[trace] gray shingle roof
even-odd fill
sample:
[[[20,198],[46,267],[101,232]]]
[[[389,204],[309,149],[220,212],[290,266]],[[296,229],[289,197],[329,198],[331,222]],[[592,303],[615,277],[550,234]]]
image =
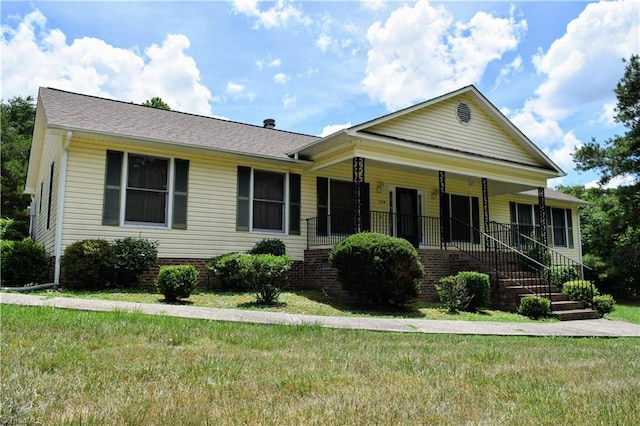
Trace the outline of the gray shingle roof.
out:
[[[199,147],[282,159],[288,158],[287,154],[319,139],[318,137],[273,129],[203,116],[159,109],[135,104],[47,88],[40,88],[39,95],[44,107],[49,127],[53,127],[85,132]]]
[[[555,190],[551,188],[545,188],[545,198],[548,199],[562,201],[571,202],[571,203],[588,205],[589,202],[559,191]],[[538,190],[528,190],[520,193],[520,194],[532,197],[538,197]]]

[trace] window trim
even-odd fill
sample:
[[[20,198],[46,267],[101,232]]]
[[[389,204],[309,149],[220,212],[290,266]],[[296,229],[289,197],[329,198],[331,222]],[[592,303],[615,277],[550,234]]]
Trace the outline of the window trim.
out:
[[[250,175],[249,208],[249,233],[259,233],[274,234],[289,235],[289,209],[290,205],[289,194],[289,186],[290,188],[289,177],[290,173],[286,171],[260,168],[250,167],[251,172]],[[254,201],[266,201],[261,199],[256,200],[254,196],[255,188],[255,171],[262,173],[266,173],[283,176],[283,201],[281,202],[282,214],[282,229],[278,229],[258,228],[254,227]],[[265,200],[269,202],[271,200]]]

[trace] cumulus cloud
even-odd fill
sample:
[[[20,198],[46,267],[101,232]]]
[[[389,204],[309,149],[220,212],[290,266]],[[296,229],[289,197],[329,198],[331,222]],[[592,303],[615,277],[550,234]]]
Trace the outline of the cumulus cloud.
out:
[[[289,76],[283,73],[278,73],[274,75],[273,80],[276,84],[280,84],[282,85],[286,85],[290,78]]]
[[[265,60],[260,60],[256,61],[256,66],[261,70],[265,68],[275,68],[280,67],[282,63],[281,59],[277,58],[271,58],[270,56]]]
[[[388,109],[393,110],[479,81],[488,64],[502,57],[504,53],[515,49],[527,27],[526,20],[517,21],[512,15],[504,18],[496,17],[484,12],[478,12],[467,22],[456,22],[444,6],[432,6],[428,0],[422,0],[412,6],[403,6],[394,11],[384,23],[377,22],[369,27],[367,37],[371,46],[368,55],[366,74],[362,84],[371,99],[384,103]]]
[[[585,185],[586,188],[596,188],[601,187],[607,189],[616,188],[622,186],[630,186],[636,184],[636,181],[634,177],[630,175],[624,174],[625,175],[620,175],[612,178],[606,185],[602,186],[599,180],[594,180],[587,183]]]
[[[252,102],[255,98],[255,95],[252,93],[247,91],[246,86],[243,84],[231,81],[227,83],[225,93],[227,95],[234,99],[246,99]]]
[[[306,26],[311,24],[311,19],[305,15],[301,8],[295,6],[292,1],[282,0],[277,0],[273,6],[265,10],[261,10],[258,0],[234,0],[233,3],[235,12],[251,17],[256,18],[255,29],[263,28],[268,29],[282,27],[286,27],[290,24],[298,24]]]
[[[340,130],[352,127],[353,126],[351,122],[349,122],[342,124],[338,124],[328,125],[324,127],[320,135],[318,136],[323,137],[324,137],[334,133]]]
[[[175,110],[210,115],[212,95],[208,89],[200,83],[200,73],[193,58],[185,54],[190,45],[189,39],[181,34],[168,35],[160,45],[153,44],[145,49],[143,54],[133,50],[116,47],[96,38],[86,37],[68,42],[64,33],[60,30],[47,28],[47,18],[38,9],[25,16],[16,27],[2,26],[1,50],[2,64],[2,97],[35,95],[40,85],[92,95],[125,100],[140,103],[153,97],[160,97]]]
[[[592,104],[601,106],[599,116],[593,117],[595,121],[612,124],[613,108],[615,104],[613,89],[624,72],[624,64],[620,59],[629,57],[640,49],[639,23],[638,19],[640,4],[633,0],[588,4],[580,15],[568,24],[566,33],[552,44],[546,52],[540,48],[532,60],[537,71],[546,78],[535,91],[536,96],[526,101],[522,109],[514,112],[510,119],[537,144],[541,146],[557,162],[567,168],[574,168],[570,156],[574,146],[578,147],[582,145],[572,132],[564,133],[560,126],[560,121]]]
[[[385,4],[384,0],[361,0],[361,4],[363,9],[365,9],[373,11],[379,11],[385,8]]]

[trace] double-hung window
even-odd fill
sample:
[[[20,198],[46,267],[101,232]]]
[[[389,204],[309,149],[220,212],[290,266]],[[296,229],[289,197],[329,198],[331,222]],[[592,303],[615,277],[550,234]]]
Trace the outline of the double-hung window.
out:
[[[574,244],[573,237],[572,212],[571,209],[558,208],[554,207],[547,207],[546,210],[548,242],[555,247],[564,247],[573,248]],[[512,228],[520,234],[536,239],[540,239],[539,206],[537,205],[510,202],[510,207]]]
[[[189,161],[155,156],[114,151],[107,151],[103,213],[103,225],[146,225],[168,227],[176,229],[186,229],[186,224],[188,173]]]
[[[241,231],[258,231],[286,233],[288,228],[289,234],[300,235],[300,175],[289,173],[254,169],[250,167],[238,166],[237,185],[237,199],[236,230]]]

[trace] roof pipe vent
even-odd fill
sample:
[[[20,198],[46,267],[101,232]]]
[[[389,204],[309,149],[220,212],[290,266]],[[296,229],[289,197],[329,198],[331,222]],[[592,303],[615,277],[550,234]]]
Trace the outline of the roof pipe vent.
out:
[[[274,119],[268,118],[263,121],[264,127],[264,128],[271,129],[275,128],[275,124],[276,124]]]

